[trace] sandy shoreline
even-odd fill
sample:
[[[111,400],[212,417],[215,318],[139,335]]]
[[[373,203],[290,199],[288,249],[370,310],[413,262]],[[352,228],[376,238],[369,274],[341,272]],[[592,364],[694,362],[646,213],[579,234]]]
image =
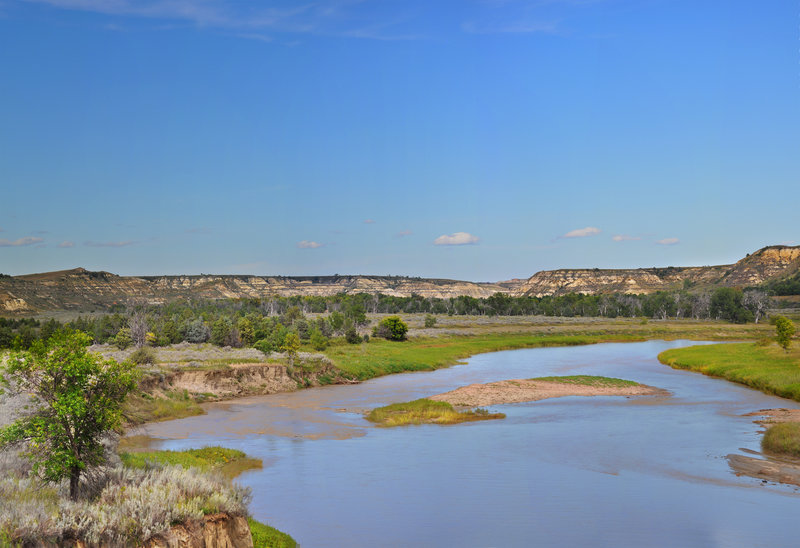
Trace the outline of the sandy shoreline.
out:
[[[521,379],[514,379],[482,384],[474,384],[462,387],[449,392],[430,397],[429,399],[448,402],[452,405],[470,407],[510,403],[516,403],[568,396],[626,396],[669,395],[665,390],[645,385],[615,386],[588,385],[565,382]]]

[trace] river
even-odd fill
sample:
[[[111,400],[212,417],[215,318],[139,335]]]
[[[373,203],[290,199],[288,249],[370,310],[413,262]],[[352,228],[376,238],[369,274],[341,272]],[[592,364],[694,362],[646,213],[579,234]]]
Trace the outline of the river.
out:
[[[292,535],[304,547],[513,547],[517,546],[700,547],[797,546],[798,489],[734,475],[725,455],[759,450],[759,427],[741,414],[769,407],[800,408],[795,402],[766,395],[735,384],[664,366],[655,357],[665,349],[699,343],[686,341],[650,342],[516,350],[474,356],[466,364],[431,372],[392,375],[356,385],[340,385],[206,405],[207,415],[148,425],[143,432],[158,439],[159,448],[174,449],[212,445],[232,447],[264,460],[264,469],[244,473],[237,481],[252,488],[254,517]],[[572,397],[490,407],[507,414],[507,419],[446,426],[427,425],[390,429],[373,427],[361,413],[377,406],[441,393],[466,384],[550,375],[602,375],[627,379],[669,390],[670,397]]]

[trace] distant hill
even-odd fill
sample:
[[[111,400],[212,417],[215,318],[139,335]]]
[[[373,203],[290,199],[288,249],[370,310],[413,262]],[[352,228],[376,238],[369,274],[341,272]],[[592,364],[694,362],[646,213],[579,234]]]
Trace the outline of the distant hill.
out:
[[[155,304],[177,299],[263,298],[295,295],[328,296],[340,293],[353,294],[359,293],[446,298],[462,296],[485,298],[498,292],[516,296],[530,296],[561,295],[571,293],[628,293],[645,294],[663,290],[686,288],[701,290],[722,286],[743,287],[755,286],[788,278],[800,272],[800,247],[770,246],[759,250],[732,265],[627,269],[567,269],[538,272],[528,279],[486,283],[441,279],[383,276],[315,276],[299,277],[232,275],[145,276],[141,277],[120,276],[107,272],[94,272],[80,268],[55,272],[0,277],[0,313],[18,315],[35,314],[59,310],[78,311],[104,310],[115,304],[123,304],[130,298],[140,298]]]

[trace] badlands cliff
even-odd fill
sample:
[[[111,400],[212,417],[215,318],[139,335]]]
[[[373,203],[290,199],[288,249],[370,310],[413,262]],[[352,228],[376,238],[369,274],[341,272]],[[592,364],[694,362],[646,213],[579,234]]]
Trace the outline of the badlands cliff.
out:
[[[567,269],[538,272],[526,280],[486,283],[453,280],[384,276],[327,276],[301,277],[222,275],[150,276],[139,277],[121,276],[106,272],[92,272],[81,268],[48,273],[0,277],[0,313],[22,315],[58,310],[86,311],[103,310],[116,303],[124,303],[131,298],[143,299],[155,304],[177,299],[268,298],[272,296],[329,296],[341,293],[350,294],[365,293],[407,297],[413,294],[428,298],[448,298],[462,296],[485,298],[498,292],[516,296],[543,296],[547,295],[615,293],[642,294],[685,288],[706,289],[722,286],[749,287],[789,276],[800,271],[800,246],[771,246],[760,249],[732,265],[627,269]]]

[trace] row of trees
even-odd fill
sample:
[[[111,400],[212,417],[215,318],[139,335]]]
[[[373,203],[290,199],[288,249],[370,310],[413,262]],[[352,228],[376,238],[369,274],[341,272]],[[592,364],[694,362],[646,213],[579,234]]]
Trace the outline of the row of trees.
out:
[[[662,292],[646,295],[613,294],[609,295],[568,294],[563,296],[513,297],[499,293],[484,299],[463,296],[447,299],[360,294],[325,297],[279,297],[267,299],[178,301],[156,306],[138,302],[128,303],[125,311],[96,317],[80,317],[68,323],[69,327],[91,334],[94,342],[115,344],[121,348],[132,346],[164,346],[181,342],[199,343],[208,342],[220,346],[256,346],[266,351],[280,349],[291,332],[320,349],[324,348],[330,337],[343,336],[350,342],[361,342],[364,327],[368,325],[366,313],[426,313],[430,317],[434,314],[467,315],[541,315],[552,316],[627,317],[717,319],[740,323],[762,320],[770,304],[767,294],[758,290],[743,291],[731,288],[719,288],[710,293]],[[0,348],[27,349],[36,340],[45,340],[63,325],[56,320],[0,319]]]

